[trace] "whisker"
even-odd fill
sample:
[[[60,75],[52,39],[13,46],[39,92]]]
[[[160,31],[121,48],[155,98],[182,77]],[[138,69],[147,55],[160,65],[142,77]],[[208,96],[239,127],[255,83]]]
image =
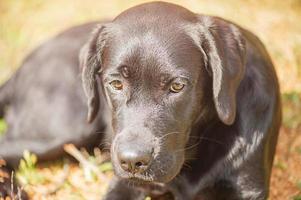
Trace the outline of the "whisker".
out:
[[[183,167],[190,169],[192,169],[192,166],[185,162],[183,163]]]
[[[176,131],[174,132],[170,132],[158,138],[158,139],[162,139],[170,135],[175,134],[182,133],[177,131]]]
[[[206,140],[212,142],[214,142],[221,145],[225,145],[223,143],[217,140],[212,139],[207,137],[201,136],[190,136],[188,137],[194,139]],[[175,132],[170,132],[158,138],[159,139],[163,140],[162,139],[173,134],[180,134],[183,132],[173,131]]]
[[[186,148],[176,150],[175,152],[185,151],[191,149],[195,147],[199,144],[200,144],[201,140],[199,140],[199,141],[192,145],[188,147],[184,147]]]

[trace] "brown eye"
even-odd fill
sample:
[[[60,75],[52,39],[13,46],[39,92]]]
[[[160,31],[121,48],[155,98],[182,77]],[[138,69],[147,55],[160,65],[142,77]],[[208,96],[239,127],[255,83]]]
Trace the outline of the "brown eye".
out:
[[[122,90],[123,89],[123,85],[121,81],[117,80],[113,80],[115,81],[110,82],[110,85],[114,88],[112,89],[118,90]]]
[[[185,85],[183,83],[175,82],[173,83],[172,83],[170,87],[170,91],[176,93],[180,92],[184,87]]]

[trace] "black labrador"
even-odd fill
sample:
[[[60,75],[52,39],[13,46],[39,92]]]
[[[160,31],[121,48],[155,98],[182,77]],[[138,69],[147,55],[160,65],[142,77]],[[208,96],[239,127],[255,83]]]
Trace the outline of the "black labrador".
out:
[[[62,153],[62,145],[70,141],[80,146],[95,145],[101,139],[110,141],[111,157],[116,176],[112,182],[105,199],[143,199],[147,196],[157,199],[266,199],[268,195],[270,174],[281,120],[281,110],[278,80],[271,60],[261,41],[249,31],[221,18],[195,14],[182,7],[168,3],[155,2],[144,4],[128,9],[112,21],[97,25],[89,39],[88,34],[95,25],[94,23],[72,28],[44,44],[32,53],[13,77],[1,88],[0,95],[1,110],[10,126],[0,145],[0,155],[10,163],[18,162],[24,148],[37,154],[42,159],[50,159]],[[88,100],[88,125],[85,121],[86,110],[84,92]],[[82,70],[82,84],[79,75]],[[106,132],[106,139],[100,132]]]

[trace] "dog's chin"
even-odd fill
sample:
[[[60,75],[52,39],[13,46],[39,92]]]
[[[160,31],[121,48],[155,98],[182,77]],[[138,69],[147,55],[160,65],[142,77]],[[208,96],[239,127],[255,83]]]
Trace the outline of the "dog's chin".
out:
[[[130,186],[134,186],[137,188],[139,188],[145,192],[149,194],[156,195],[162,195],[169,191],[167,189],[167,188],[165,183],[153,181],[150,181],[138,178],[126,178],[128,179],[124,179]]]
[[[172,181],[178,174],[180,170],[178,170],[174,168],[173,170],[166,174],[167,173],[163,174],[160,173],[156,174],[146,173],[142,175],[143,174],[134,174],[126,173],[123,171],[119,171],[115,170],[115,175],[124,180],[136,185],[153,185],[162,186]],[[152,171],[154,170],[149,170]]]
[[[171,181],[177,174],[164,176],[157,177],[159,178],[153,176],[149,177],[144,175],[139,175],[127,174],[115,172],[116,175],[120,178],[129,182],[137,184],[141,184],[145,185],[150,184],[162,185],[167,183]]]
[[[126,178],[125,180],[130,183],[137,185],[144,186],[156,186],[160,187],[165,186],[165,183],[153,181],[150,181],[146,179],[137,178],[133,177],[134,178]]]

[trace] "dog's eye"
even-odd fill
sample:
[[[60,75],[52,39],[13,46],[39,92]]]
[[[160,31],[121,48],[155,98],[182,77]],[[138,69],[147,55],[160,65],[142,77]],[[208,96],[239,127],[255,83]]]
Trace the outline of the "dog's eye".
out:
[[[176,93],[180,92],[184,87],[185,85],[183,83],[177,82],[173,82],[170,87],[170,91]]]
[[[123,89],[123,85],[121,81],[117,80],[114,80],[109,83],[112,87],[113,89],[118,90],[122,90]]]

